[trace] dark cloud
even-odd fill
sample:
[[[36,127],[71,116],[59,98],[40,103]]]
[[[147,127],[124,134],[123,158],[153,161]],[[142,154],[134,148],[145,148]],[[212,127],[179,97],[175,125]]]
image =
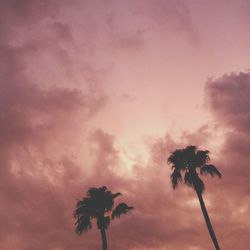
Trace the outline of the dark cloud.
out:
[[[249,184],[250,172],[249,164],[250,132],[250,82],[250,72],[229,73],[217,79],[209,79],[206,86],[206,98],[207,104],[214,116],[219,129],[226,131],[224,143],[218,156],[217,164],[221,167],[223,175],[221,190],[215,190],[215,195],[210,197],[215,205],[212,211],[216,209],[219,229],[221,232],[221,241],[225,248],[230,249],[233,245],[240,249],[246,249],[247,244],[246,236],[249,232],[249,223],[246,223],[249,212],[250,186]],[[227,231],[222,229],[228,228]]]
[[[225,142],[221,154],[225,159],[221,161],[221,162],[225,168],[226,173],[232,182],[230,186],[234,186],[234,189],[245,189],[249,190],[249,186],[245,179],[249,178],[250,172],[248,165],[249,155],[248,151],[250,144],[250,139],[249,135],[250,123],[250,74],[247,72],[242,72],[238,73],[233,73],[222,76],[221,78],[208,81],[206,89],[208,105],[215,116],[217,123],[226,131]],[[238,185],[242,182],[242,185]]]
[[[208,80],[206,89],[209,100],[208,99],[208,104],[217,118],[225,125],[236,130],[240,132],[246,133],[249,129],[250,125],[250,112],[249,108],[250,100],[250,72],[241,72],[239,73],[234,73],[226,74],[220,78],[216,79],[210,79]]]

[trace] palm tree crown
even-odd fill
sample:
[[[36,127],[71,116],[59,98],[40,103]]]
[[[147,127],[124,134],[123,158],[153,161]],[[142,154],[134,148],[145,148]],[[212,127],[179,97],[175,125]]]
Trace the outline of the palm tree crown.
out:
[[[184,183],[196,189],[201,193],[203,192],[205,188],[204,184],[199,175],[205,175],[210,174],[212,177],[217,176],[221,179],[221,174],[218,170],[214,165],[207,163],[210,161],[209,152],[208,150],[197,150],[196,146],[191,145],[183,149],[177,149],[170,155],[168,159],[168,163],[172,165],[173,172],[171,175],[171,179],[172,185],[174,189],[178,186],[178,183],[182,181],[184,175]]]
[[[126,213],[133,209],[133,207],[129,207],[126,203],[121,203],[114,208],[114,199],[122,194],[120,193],[113,193],[107,189],[108,188],[104,186],[99,188],[93,187],[88,189],[87,195],[77,202],[75,211],[74,212],[74,216],[76,220],[75,224],[76,226],[76,232],[79,234],[92,228],[91,219],[97,219],[97,225],[98,229],[102,230],[106,230],[108,228],[111,219],[120,218],[121,215]]]

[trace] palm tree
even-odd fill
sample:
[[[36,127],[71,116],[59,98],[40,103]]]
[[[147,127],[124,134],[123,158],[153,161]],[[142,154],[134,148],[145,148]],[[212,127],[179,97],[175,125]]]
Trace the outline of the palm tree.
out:
[[[207,163],[210,161],[209,154],[209,150],[197,150],[196,146],[191,145],[183,149],[177,149],[170,155],[168,159],[168,163],[172,165],[173,172],[171,175],[171,179],[172,185],[174,189],[178,186],[179,182],[182,182],[184,175],[184,180],[185,184],[186,184],[194,189],[198,197],[200,204],[202,212],[204,216],[209,233],[214,245],[216,250],[220,250],[220,248],[215,234],[203,199],[202,194],[205,189],[204,184],[199,175],[205,175],[210,174],[212,177],[217,176],[221,179],[221,174],[215,166]]]
[[[104,186],[97,188],[93,187],[88,189],[86,196],[81,199],[77,201],[76,208],[74,212],[74,217],[76,220],[75,224],[76,228],[76,232],[80,235],[83,232],[88,230],[92,228],[92,222],[91,224],[92,219],[96,219],[97,226],[100,231],[102,239],[102,249],[107,250],[107,244],[106,231],[110,223],[111,219],[120,218],[121,215],[129,212],[134,207],[130,207],[125,203],[121,203],[114,208],[114,199],[121,195],[121,193],[116,193],[114,194],[110,191]]]

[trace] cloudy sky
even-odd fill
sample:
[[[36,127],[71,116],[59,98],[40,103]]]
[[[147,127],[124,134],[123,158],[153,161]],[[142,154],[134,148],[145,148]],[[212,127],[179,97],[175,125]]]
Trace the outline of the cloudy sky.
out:
[[[109,250],[208,250],[213,249],[196,196],[192,189],[181,186],[173,192],[169,177],[172,169],[165,163],[168,156],[175,149],[191,144],[211,151],[211,159],[223,174],[222,180],[206,178],[205,202],[222,249],[233,250],[245,250],[249,248],[250,222],[250,170],[249,166],[250,130],[250,3],[246,0],[182,0],[11,0],[0,0],[0,222],[0,248],[4,250],[99,250],[101,242],[100,235],[96,227],[81,236],[75,235],[73,213],[77,198],[83,197],[88,187],[105,185],[114,192],[120,191],[124,194],[118,201],[125,201],[136,208],[132,213],[118,221],[114,221],[108,231]]]

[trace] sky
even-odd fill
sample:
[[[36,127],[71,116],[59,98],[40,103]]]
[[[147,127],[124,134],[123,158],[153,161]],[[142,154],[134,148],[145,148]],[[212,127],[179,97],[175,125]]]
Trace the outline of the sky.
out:
[[[165,163],[170,153],[190,144],[210,151],[211,160],[223,174],[221,179],[206,177],[204,199],[221,248],[229,250],[245,250],[249,248],[250,178],[249,160],[250,136],[250,14],[250,2],[246,0],[182,0],[70,0],[0,0],[0,201],[0,248],[4,250],[95,250],[100,249],[101,237],[96,227],[80,236],[75,233],[73,213],[77,199],[83,197],[89,187],[107,186],[110,190],[124,194],[118,201],[124,201],[136,208],[131,213],[112,223],[107,233],[109,250],[208,250],[213,249],[197,199],[193,190],[182,185],[173,191],[170,181],[171,167]]]

